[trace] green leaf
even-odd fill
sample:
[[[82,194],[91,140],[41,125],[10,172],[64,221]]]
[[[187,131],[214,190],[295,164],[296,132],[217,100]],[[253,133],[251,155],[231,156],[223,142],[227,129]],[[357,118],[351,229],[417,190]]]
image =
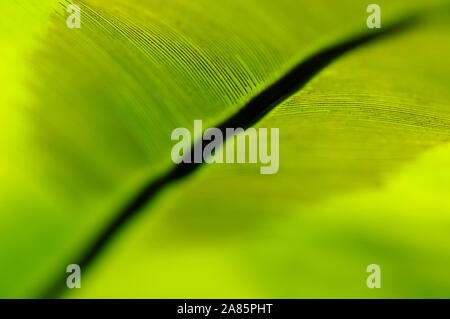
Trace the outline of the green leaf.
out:
[[[2,250],[0,297],[21,297],[40,296],[58,278],[65,275],[66,266],[79,260],[116,217],[118,213],[145,185],[172,169],[170,132],[177,127],[192,127],[193,119],[202,119],[206,127],[216,125],[234,114],[253,97],[269,86],[306,58],[330,46],[370,31],[365,26],[367,2],[356,0],[335,1],[323,0],[308,3],[286,0],[169,1],[153,0],[132,2],[123,0],[106,1],[95,0],[75,1],[82,9],[82,29],[70,29],[66,27],[68,1],[41,0],[37,3],[23,0],[1,2],[0,60],[2,64],[0,123],[0,246]],[[378,2],[383,9],[383,23],[389,24],[422,8],[447,1],[428,1],[384,0]],[[235,186],[244,176],[230,174],[225,182]],[[276,181],[279,187],[272,200],[284,192],[283,187],[291,189],[288,183]],[[285,123],[295,135],[299,129],[293,118]],[[246,201],[229,201],[234,207],[247,210]],[[432,86],[427,92],[446,101]],[[264,221],[257,210],[252,210],[255,214],[247,220],[251,224],[256,216]],[[434,75],[445,79],[440,65]],[[340,90],[348,85],[339,76]],[[428,73],[428,60],[422,67]],[[210,193],[220,198],[224,193]],[[330,92],[334,82],[324,90]],[[301,169],[292,176],[304,174]],[[324,189],[318,181],[315,188]],[[438,44],[442,40],[436,39],[431,43]],[[424,106],[420,99],[416,105]],[[291,164],[296,162],[294,153]],[[207,211],[199,210],[200,216]],[[403,57],[397,60],[402,65]]]
[[[259,123],[256,127],[280,129],[280,166],[278,175],[259,175],[260,164],[209,164],[193,176],[167,189],[115,238],[84,278],[84,288],[66,295],[70,297],[236,298],[372,298],[448,298],[450,294],[450,258],[448,230],[450,223],[448,195],[450,191],[450,149],[448,144],[450,133],[450,62],[449,49],[450,20],[446,16],[394,36],[386,38],[350,53],[324,70],[303,89],[278,107]],[[370,264],[380,264],[382,289],[368,289],[366,267]]]

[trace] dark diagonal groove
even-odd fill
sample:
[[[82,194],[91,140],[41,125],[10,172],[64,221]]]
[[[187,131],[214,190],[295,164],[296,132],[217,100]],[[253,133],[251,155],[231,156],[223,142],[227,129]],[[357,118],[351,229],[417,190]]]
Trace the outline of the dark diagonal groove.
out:
[[[410,17],[391,25],[328,48],[308,58],[296,66],[280,79],[252,99],[234,115],[218,126],[225,134],[225,128],[248,128],[258,121],[277,105],[298,91],[311,79],[330,63],[351,50],[370,42],[403,29],[417,22],[418,17]],[[87,268],[110,241],[113,236],[132,218],[160,191],[169,184],[183,178],[197,170],[203,164],[199,163],[180,163],[165,175],[155,180],[150,181],[123,207],[115,214],[115,218],[99,235],[88,249],[76,260],[72,260],[72,263],[77,263],[83,269]],[[44,298],[53,298],[58,296],[64,291],[67,274],[63,273],[44,294]]]

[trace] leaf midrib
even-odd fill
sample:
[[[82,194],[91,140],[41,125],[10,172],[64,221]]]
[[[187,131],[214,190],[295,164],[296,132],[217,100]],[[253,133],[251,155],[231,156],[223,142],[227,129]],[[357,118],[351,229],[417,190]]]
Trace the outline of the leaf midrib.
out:
[[[240,128],[247,129],[260,120],[282,102],[300,90],[314,77],[328,65],[346,53],[368,43],[400,31],[417,23],[420,16],[413,14],[382,28],[350,39],[327,48],[309,57],[295,66],[278,80],[254,97],[233,115],[217,126],[227,138],[232,137],[225,135],[225,128]],[[115,217],[96,238],[88,248],[76,259],[78,264],[82,269],[86,269],[109,243],[114,235],[127,223],[138,215],[142,208],[167,186],[190,175],[201,167],[203,163],[195,163],[191,160],[191,163],[181,163],[175,166],[165,174],[144,184],[140,190],[114,215]],[[59,295],[65,285],[66,277],[63,273],[40,297],[51,298]],[[199,141],[190,146],[192,150]]]

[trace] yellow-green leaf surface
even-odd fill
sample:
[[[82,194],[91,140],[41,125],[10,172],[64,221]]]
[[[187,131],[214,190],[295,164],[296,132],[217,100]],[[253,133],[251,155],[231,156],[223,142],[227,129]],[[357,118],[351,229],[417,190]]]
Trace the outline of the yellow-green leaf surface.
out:
[[[308,57],[330,46],[372,31],[366,28],[366,2],[358,0],[333,1],[321,0],[311,2],[291,0],[181,0],[161,1],[95,0],[75,1],[81,8],[82,29],[68,29],[66,7],[73,2],[51,0],[1,1],[0,38],[1,87],[0,104],[0,245],[2,253],[0,264],[0,297],[37,297],[64,274],[66,265],[75,262],[84,254],[127,202],[145,185],[172,168],[170,132],[177,127],[191,128],[194,119],[203,119],[205,127],[216,125],[233,115],[251,99]],[[301,160],[299,151],[289,145],[289,140],[318,139],[314,145],[328,149],[331,155],[345,152],[328,148],[325,136],[297,125],[314,125],[298,110],[301,103],[316,111],[306,99],[281,106],[276,112],[285,111],[284,136],[290,136],[282,150],[282,169],[270,188],[261,187],[273,205],[282,194],[302,198],[323,198],[334,191],[372,185],[408,157],[413,159],[422,149],[445,141],[444,103],[449,101],[442,86],[448,78],[440,59],[445,57],[441,37],[430,32],[429,36],[430,54],[415,65],[406,46],[400,56],[395,49],[390,55],[405,72],[404,78],[380,61],[379,73],[366,74],[360,65],[351,63],[326,84],[311,90],[310,97],[322,105],[329,105],[335,90],[351,89],[345,76],[358,75],[363,79],[352,84],[367,87],[366,95],[384,98],[373,102],[379,113],[390,119],[393,129],[408,119],[414,123],[413,105],[430,117],[422,121],[437,130],[423,133],[415,125],[409,134],[421,137],[422,144],[411,141],[403,150],[404,138],[398,138],[398,144],[386,140],[386,151],[398,149],[398,161],[375,162],[364,168],[350,161],[322,162],[331,172],[318,174],[314,183],[305,183],[315,175],[307,163],[321,164],[312,153],[309,160]],[[269,222],[267,215],[251,203],[257,197],[249,196],[246,201],[231,200],[227,191],[213,188],[218,181],[242,187],[249,194],[254,191],[243,180],[257,171],[232,166],[230,173],[220,173],[200,189],[234,207],[209,210],[207,201],[193,211],[181,200],[178,213],[187,212],[180,221],[195,212],[199,218],[207,213],[217,222],[235,220],[236,212],[244,210],[251,215],[240,214],[247,222],[239,222],[242,231],[251,234],[255,223]],[[427,9],[449,1],[439,0],[427,1],[386,0],[377,2],[383,9],[383,27],[400,20],[412,13],[426,14]],[[418,93],[417,99],[404,107],[405,118],[388,115],[381,106],[401,101],[399,91],[406,98]],[[352,145],[353,135],[350,129],[338,136],[329,131],[331,138],[341,136],[344,145]],[[226,264],[215,265],[231,273],[219,280],[240,280]],[[232,223],[219,228],[226,233],[237,233]],[[158,295],[157,290],[135,290],[138,295]],[[282,173],[292,166],[289,176],[300,180],[285,181]],[[170,237],[174,244],[185,239],[181,233]],[[387,128],[380,128],[379,135],[396,135]],[[397,78],[391,82],[380,80],[386,73]],[[219,246],[216,257],[210,263],[223,261]],[[170,233],[162,226],[152,236]],[[194,253],[207,252],[200,246],[191,246]],[[131,295],[134,288],[121,286],[121,291]],[[355,107],[349,114],[368,115]],[[211,238],[204,241],[214,243],[214,235],[222,233],[211,230]],[[360,151],[369,157],[371,144]],[[161,205],[173,205],[173,199],[162,200]],[[200,262],[191,264],[191,268],[203,269]],[[161,216],[163,210],[155,208],[154,216]],[[419,80],[421,73],[429,76],[429,80]],[[416,40],[413,35],[407,43],[411,46]],[[251,183],[261,184],[259,175]],[[346,167],[352,176],[340,170]],[[391,88],[390,83],[404,86]],[[196,197],[188,195],[193,204]],[[325,121],[322,126],[332,129]]]
[[[209,164],[197,173],[163,192],[147,209],[117,236],[84,278],[84,288],[65,295],[71,297],[162,297],[191,298],[195,297],[248,298],[387,297],[450,298],[450,238],[448,234],[450,227],[450,148],[447,143],[450,137],[450,42],[450,20],[438,17],[406,32],[373,43],[350,53],[325,69],[302,90],[275,109],[255,127],[280,129],[280,167],[277,175],[259,175],[260,164]],[[368,289],[366,267],[370,264],[381,265],[382,289]]]

